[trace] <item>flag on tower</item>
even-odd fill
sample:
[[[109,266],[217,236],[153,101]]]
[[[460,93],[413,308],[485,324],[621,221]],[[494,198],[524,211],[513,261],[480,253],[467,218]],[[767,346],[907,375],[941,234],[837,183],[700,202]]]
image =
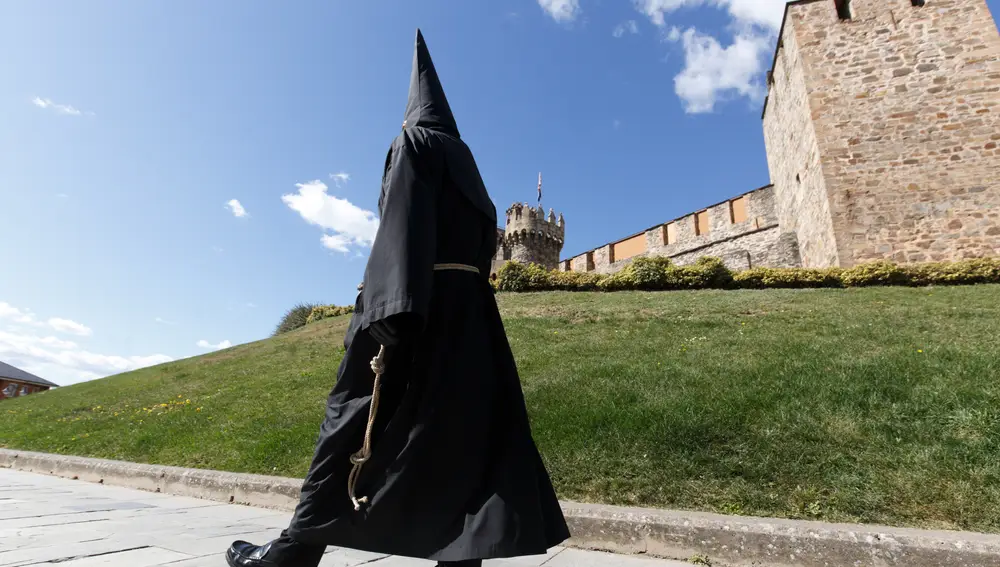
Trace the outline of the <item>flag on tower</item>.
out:
[[[537,196],[538,202],[540,205],[542,198],[542,179],[541,172],[539,172],[538,177]]]

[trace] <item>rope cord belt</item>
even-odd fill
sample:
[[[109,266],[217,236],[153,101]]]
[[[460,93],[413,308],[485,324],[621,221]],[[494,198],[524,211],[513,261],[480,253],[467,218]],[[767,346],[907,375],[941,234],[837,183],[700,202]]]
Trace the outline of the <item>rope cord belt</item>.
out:
[[[459,271],[464,271],[478,274],[481,272],[477,267],[469,265],[454,263],[443,263],[439,264],[435,264],[432,268],[436,271],[454,270]]]
[[[373,428],[378,408],[382,375],[385,370],[385,345],[380,345],[379,353],[372,359],[370,364],[374,375],[374,383],[367,424],[362,447],[349,458],[353,466],[348,479],[348,488],[349,496],[353,504],[355,511],[359,511],[362,505],[368,503],[367,496],[356,497],[356,485],[362,466],[371,458],[371,440]],[[443,263],[432,266],[435,271],[455,270],[476,273],[480,273],[479,269],[474,266],[455,263]]]

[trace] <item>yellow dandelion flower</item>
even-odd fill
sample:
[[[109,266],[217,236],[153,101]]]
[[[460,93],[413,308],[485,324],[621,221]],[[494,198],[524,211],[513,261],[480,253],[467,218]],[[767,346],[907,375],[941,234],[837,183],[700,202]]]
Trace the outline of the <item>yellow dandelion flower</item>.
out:
[[[203,409],[199,407],[200,408],[196,408],[196,411],[199,412]]]

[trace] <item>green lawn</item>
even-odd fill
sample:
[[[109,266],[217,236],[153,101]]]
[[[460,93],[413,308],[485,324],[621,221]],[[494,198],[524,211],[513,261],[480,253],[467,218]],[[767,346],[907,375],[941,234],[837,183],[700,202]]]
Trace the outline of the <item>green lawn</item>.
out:
[[[1000,285],[928,289],[892,288],[836,290],[521,294],[500,296],[505,322],[520,367],[536,438],[563,499],[732,513],[1000,532]],[[294,476],[304,475],[339,359],[346,318],[320,322],[287,335],[127,374],[0,403],[0,446],[156,463]]]

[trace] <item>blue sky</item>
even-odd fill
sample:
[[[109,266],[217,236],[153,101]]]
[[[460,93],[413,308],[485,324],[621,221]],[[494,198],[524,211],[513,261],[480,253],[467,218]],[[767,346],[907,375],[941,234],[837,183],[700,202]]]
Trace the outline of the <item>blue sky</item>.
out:
[[[433,0],[240,2],[66,0],[59,2],[5,2],[0,9],[0,255],[0,359],[63,385],[267,337],[285,310],[297,302],[352,303],[377,220],[375,211],[384,154],[400,127],[406,99],[415,27],[422,28],[458,121],[501,215],[513,201],[534,201],[537,173],[544,172],[544,205],[564,214],[568,225],[564,258],[769,182],[760,123],[762,83],[783,9],[783,0],[520,0],[485,2]]]

